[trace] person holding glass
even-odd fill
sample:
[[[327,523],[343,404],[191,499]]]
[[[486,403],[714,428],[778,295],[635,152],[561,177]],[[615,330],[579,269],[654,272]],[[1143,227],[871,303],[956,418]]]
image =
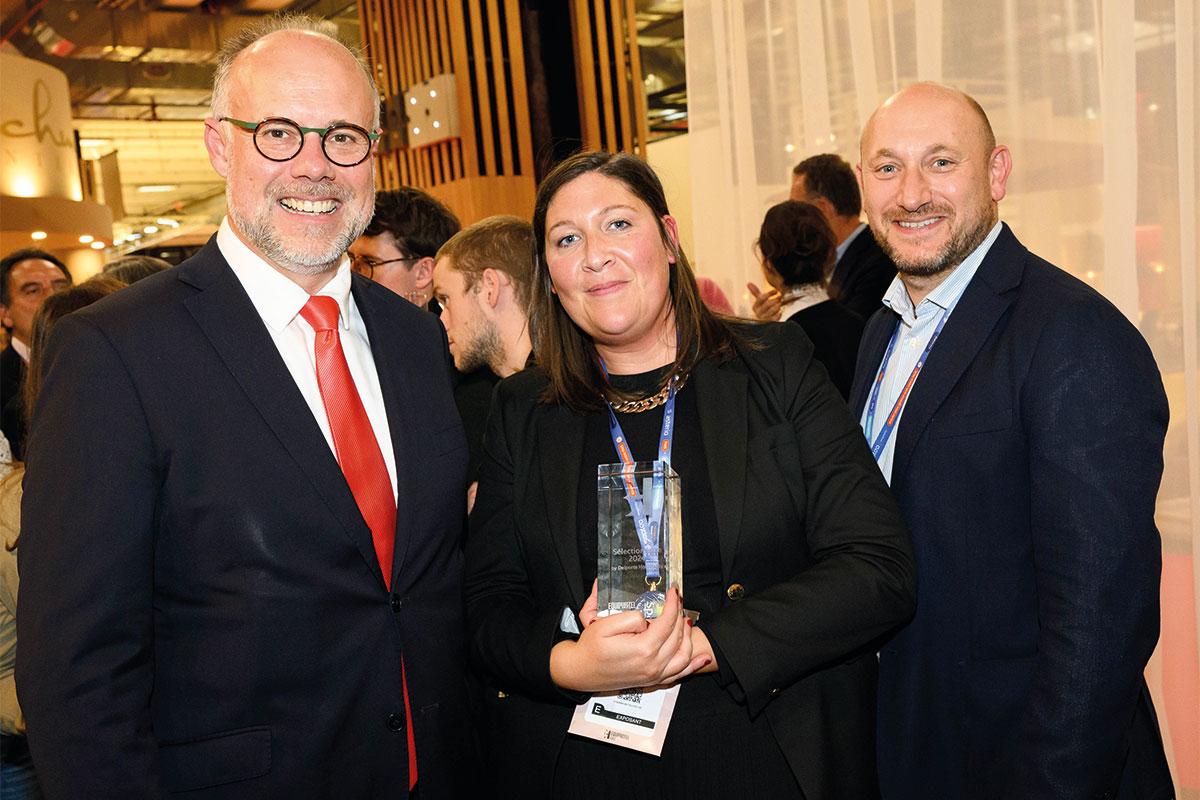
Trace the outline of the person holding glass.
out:
[[[534,214],[536,366],[499,383],[485,440],[485,457],[466,550],[469,650],[488,684],[483,733],[498,796],[592,796],[869,798],[878,795],[874,768],[875,646],[912,615],[917,592],[912,550],[904,524],[854,421],[823,369],[814,366],[812,345],[795,324],[733,324],[711,313],[702,302],[657,177],[642,160],[628,154],[580,153],[557,166],[539,188]],[[597,615],[597,465],[618,461],[609,419],[617,421],[634,459],[650,460],[658,445],[666,408],[671,408],[672,463],[682,485],[684,597],[669,589],[660,617],[649,621],[636,611]],[[596,692],[679,683],[680,689],[660,758],[566,733],[575,707]]]

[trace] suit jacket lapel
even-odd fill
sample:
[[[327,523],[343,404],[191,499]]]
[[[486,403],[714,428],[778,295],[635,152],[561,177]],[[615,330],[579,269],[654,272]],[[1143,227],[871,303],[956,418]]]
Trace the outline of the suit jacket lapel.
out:
[[[983,346],[1015,297],[1011,290],[1019,284],[1027,252],[1005,225],[961,297],[912,389],[898,424],[892,474],[892,486],[897,485],[916,444],[929,422]]]
[[[318,425],[250,299],[219,251],[214,239],[192,260],[178,268],[178,278],[201,291],[183,303],[264,420],[310,481],[383,583],[369,528],[363,519],[343,474]],[[238,435],[238,430],[230,430],[231,438]]]
[[[586,421],[584,417],[565,408],[556,406],[548,408],[537,420],[539,456],[543,502],[548,526],[572,600],[572,608],[581,608],[591,587],[584,587],[577,538],[577,500],[579,473],[582,461]]]
[[[435,453],[434,433],[416,417],[415,411],[424,405],[416,395],[418,382],[412,372],[413,364],[409,359],[399,357],[397,351],[407,339],[406,332],[393,316],[377,305],[377,292],[389,291],[355,275],[352,281],[352,293],[365,325],[381,389],[393,451],[397,478],[397,526],[391,580],[399,573],[407,554],[411,538],[405,524],[419,501],[420,483],[419,460],[403,457],[407,453]]]
[[[693,368],[692,379],[697,401],[702,440],[708,463],[709,481],[717,514],[717,531],[721,553],[723,577],[728,580],[736,551],[741,528],[746,488],[746,461],[748,428],[747,391],[748,378],[745,374],[728,366],[719,366],[705,359]],[[690,488],[684,485],[681,490],[686,495]]]
[[[856,419],[860,420],[867,401],[889,341],[895,330],[897,315],[885,306],[872,315],[868,320],[860,346],[849,401],[849,405]]]

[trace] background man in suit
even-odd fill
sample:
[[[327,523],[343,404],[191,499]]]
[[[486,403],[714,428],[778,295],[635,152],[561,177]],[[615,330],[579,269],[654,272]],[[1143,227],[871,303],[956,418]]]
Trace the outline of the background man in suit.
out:
[[[789,199],[809,203],[820,209],[837,239],[837,261],[832,273],[827,277],[831,296],[836,300],[865,319],[881,307],[882,296],[896,275],[896,267],[877,243],[866,223],[861,221],[862,203],[857,180],[853,168],[840,156],[831,153],[811,156],[794,167]],[[782,297],[778,291],[760,292],[756,286],[749,285],[755,300],[752,312],[762,321],[773,321],[780,318]]]
[[[0,427],[11,445],[13,454],[20,458],[26,423],[21,388],[28,359],[33,316],[43,300],[53,292],[71,285],[72,279],[65,265],[52,254],[36,248],[26,248],[12,252],[0,261],[0,321],[9,333],[9,343],[0,353]]]
[[[1007,147],[997,146],[986,116],[974,99],[944,86],[917,83],[893,96],[876,111],[863,132],[859,176],[871,229],[900,272],[864,333],[851,401],[910,525],[921,586],[915,619],[880,649],[878,769],[884,798],[1166,798],[1172,791],[1156,720],[1141,674],[1158,638],[1160,541],[1153,519],[1168,411],[1162,383],[1152,355],[1136,329],[1096,291],[1027,251],[997,216],[1013,161]]]
[[[461,229],[459,221],[451,211],[433,196],[412,187],[377,192],[373,218],[365,231],[353,244],[350,253],[354,269],[415,304],[425,308],[435,315],[441,315],[442,307],[432,299],[434,258],[441,246]],[[468,474],[473,482],[482,460],[482,439],[496,376],[484,366],[465,372],[453,371],[454,400],[464,424],[469,450]]]
[[[462,227],[454,214],[434,197],[418,189],[403,187],[377,193],[374,214],[368,227],[352,246],[351,251],[355,269],[417,305],[424,306],[431,300],[434,259],[438,249]],[[441,310],[431,305],[429,309],[438,314]]]
[[[155,275],[61,322],[48,347],[46,379],[31,426],[20,554],[22,588],[17,681],[33,756],[50,797],[162,797],[173,791],[206,798],[407,797],[418,780],[422,798],[458,797],[468,736],[462,647],[461,568],[465,443],[452,400],[445,334],[435,319],[351,270],[345,251],[371,219],[379,96],[365,66],[315,22],[287,17],[268,21],[226,43],[218,65],[205,138],[213,166],[227,181],[228,218],[202,252],[175,269]]]

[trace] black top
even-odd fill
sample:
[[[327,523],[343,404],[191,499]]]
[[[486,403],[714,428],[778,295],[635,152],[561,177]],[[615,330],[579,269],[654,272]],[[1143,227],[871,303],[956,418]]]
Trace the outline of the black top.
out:
[[[568,736],[559,759],[555,777],[555,793],[572,798],[613,797],[635,786],[640,794],[662,797],[798,796],[798,787],[763,715],[752,721],[744,707],[721,684],[733,681],[733,674],[707,674],[684,679],[661,759],[591,740]],[[700,613],[700,621],[729,602],[723,590],[716,515],[694,388],[686,383],[677,393],[671,467],[679,474],[682,494],[684,606]],[[597,576],[598,516],[596,466],[619,462],[609,430],[607,412],[587,415],[577,508],[577,533],[581,572],[588,587]],[[638,413],[616,414],[634,459],[645,461],[655,454],[664,414],[662,407]],[[693,758],[717,740],[732,740],[727,754],[745,768],[716,779],[708,772],[702,784],[697,781]],[[655,393],[670,365],[646,373],[609,376],[615,387],[641,396]]]
[[[832,300],[826,300],[801,310],[789,317],[787,321],[799,324],[814,345],[814,356],[827,370],[832,381],[844,399],[848,399],[854,372],[856,357],[864,326],[863,317]]]

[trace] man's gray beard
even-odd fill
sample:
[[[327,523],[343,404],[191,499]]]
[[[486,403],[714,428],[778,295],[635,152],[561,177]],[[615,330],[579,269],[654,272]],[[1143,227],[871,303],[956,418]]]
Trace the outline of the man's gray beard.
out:
[[[954,269],[981,244],[997,220],[994,212],[977,217],[974,223],[957,231],[933,258],[922,261],[905,260],[894,246],[885,237],[876,237],[885,253],[894,263],[901,274],[917,277],[931,277]],[[887,217],[884,223],[889,226],[899,217]]]
[[[309,276],[322,274],[335,268],[343,255],[368,226],[373,215],[373,202],[357,216],[348,220],[346,228],[332,239],[325,239],[314,236],[307,238],[308,247],[298,246],[293,242],[284,242],[269,221],[269,208],[284,196],[296,196],[296,192],[268,197],[267,211],[254,219],[245,219],[235,204],[227,183],[226,199],[227,212],[237,228],[258,250],[270,262],[281,269],[300,275]],[[337,200],[344,205],[345,197],[338,195]]]
[[[498,327],[493,320],[484,318],[469,341],[465,342],[456,366],[461,373],[466,374],[486,366],[498,374],[497,368],[504,365],[504,346]]]

